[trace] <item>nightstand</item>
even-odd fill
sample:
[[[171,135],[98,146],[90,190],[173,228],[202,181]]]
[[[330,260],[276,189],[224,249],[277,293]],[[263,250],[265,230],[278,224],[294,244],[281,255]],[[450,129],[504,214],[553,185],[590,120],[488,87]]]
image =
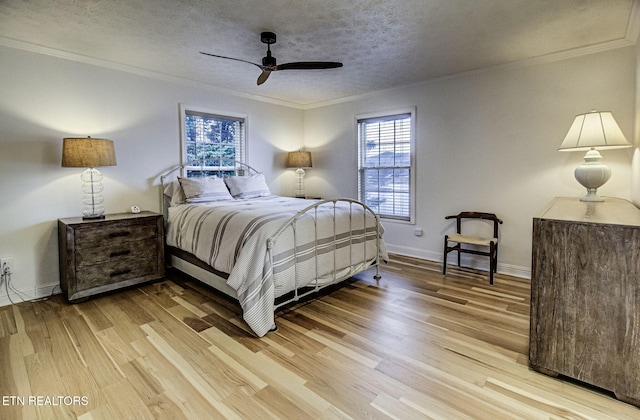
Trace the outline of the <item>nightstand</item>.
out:
[[[164,224],[162,215],[151,212],[142,212],[138,214],[128,213],[106,215],[104,220],[84,220],[80,217],[59,219],[58,224],[60,284],[63,292],[69,302],[79,301],[94,295],[145,282],[162,278],[164,274]]]

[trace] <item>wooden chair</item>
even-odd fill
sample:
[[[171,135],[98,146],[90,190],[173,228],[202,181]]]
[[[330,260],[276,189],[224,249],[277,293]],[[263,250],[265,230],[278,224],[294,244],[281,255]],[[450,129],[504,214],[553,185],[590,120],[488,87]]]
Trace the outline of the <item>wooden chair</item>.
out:
[[[456,219],[456,234],[445,235],[444,240],[443,275],[446,275],[447,259],[448,252],[454,251],[458,251],[458,266],[461,266],[461,253],[466,253],[490,257],[490,284],[493,285],[493,280],[497,267],[498,241],[498,225],[504,222],[493,213],[473,212],[462,212],[456,215],[445,216],[445,219]],[[477,236],[469,236],[463,235],[461,231],[462,223],[463,219],[479,219],[488,220],[493,222],[493,237],[490,238]],[[476,248],[488,248],[487,252]],[[461,246],[466,245],[473,246],[470,248]],[[450,245],[450,243],[455,243],[455,245]]]

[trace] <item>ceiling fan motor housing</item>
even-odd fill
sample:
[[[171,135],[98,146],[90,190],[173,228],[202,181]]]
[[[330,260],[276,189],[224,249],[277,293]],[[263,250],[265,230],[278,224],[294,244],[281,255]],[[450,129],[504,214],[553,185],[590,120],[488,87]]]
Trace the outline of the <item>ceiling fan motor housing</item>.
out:
[[[262,32],[261,35],[261,42],[267,44],[275,44],[276,42],[276,34],[272,32]]]
[[[262,62],[263,66],[274,67],[276,66],[276,59],[273,57],[271,55],[270,51],[269,51],[266,56],[262,58]]]

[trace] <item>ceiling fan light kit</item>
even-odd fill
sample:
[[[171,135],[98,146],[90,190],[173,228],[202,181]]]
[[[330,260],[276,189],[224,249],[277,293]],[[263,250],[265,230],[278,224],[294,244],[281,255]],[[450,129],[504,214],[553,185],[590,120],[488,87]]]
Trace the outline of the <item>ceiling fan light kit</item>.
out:
[[[343,63],[337,62],[307,61],[308,62],[294,62],[278,65],[275,57],[273,57],[270,48],[271,45],[276,43],[276,34],[272,32],[262,32],[260,36],[261,42],[267,44],[267,51],[266,56],[262,58],[262,64],[254,63],[246,60],[224,56],[203,52],[201,54],[219,58],[228,59],[247,63],[256,66],[263,71],[257,79],[257,85],[263,84],[268,78],[273,71],[286,70],[313,70],[337,68],[342,67]]]

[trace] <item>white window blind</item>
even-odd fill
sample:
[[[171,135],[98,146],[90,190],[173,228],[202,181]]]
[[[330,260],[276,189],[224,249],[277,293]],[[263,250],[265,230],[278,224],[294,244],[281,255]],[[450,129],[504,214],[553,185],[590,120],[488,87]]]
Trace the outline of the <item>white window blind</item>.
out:
[[[193,110],[184,108],[183,113],[183,158],[184,164],[196,160],[206,159],[207,165],[217,168],[229,166],[232,171],[234,161],[245,162],[245,118]]]
[[[359,199],[369,206],[382,217],[387,218],[410,221],[412,217],[412,167],[411,163],[412,147],[412,113],[403,113],[401,114],[361,119],[357,120],[358,129],[359,159]]]

